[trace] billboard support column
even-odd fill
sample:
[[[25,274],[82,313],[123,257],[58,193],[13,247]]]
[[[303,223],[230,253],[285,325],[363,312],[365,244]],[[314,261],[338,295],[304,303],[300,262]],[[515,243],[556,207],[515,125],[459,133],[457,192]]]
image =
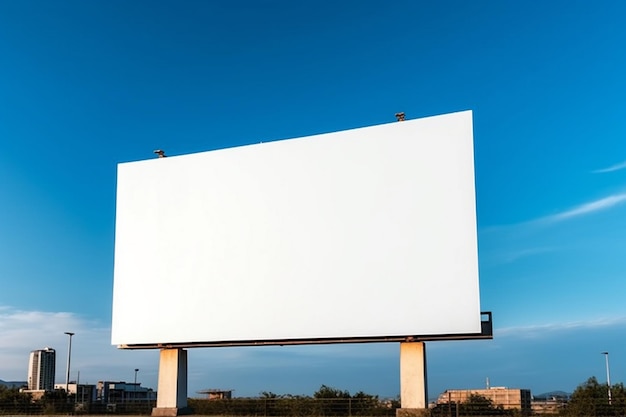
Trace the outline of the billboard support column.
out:
[[[396,412],[396,417],[411,417],[424,416],[428,412],[427,393],[426,349],[425,342],[400,342],[400,375],[401,407]]]
[[[175,416],[191,413],[187,406],[187,351],[181,348],[174,348],[172,349],[161,349],[160,356],[158,380],[157,405],[152,411],[152,416],[166,417]]]

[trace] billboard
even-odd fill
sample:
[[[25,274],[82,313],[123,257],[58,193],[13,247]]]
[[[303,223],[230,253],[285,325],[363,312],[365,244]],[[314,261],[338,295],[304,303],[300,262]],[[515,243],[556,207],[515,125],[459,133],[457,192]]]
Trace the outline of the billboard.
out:
[[[201,344],[207,345],[368,340],[389,337],[475,334],[481,332],[477,248],[472,121],[472,113],[468,111],[331,133],[165,158],[118,164],[118,175],[112,329],[112,345]]]

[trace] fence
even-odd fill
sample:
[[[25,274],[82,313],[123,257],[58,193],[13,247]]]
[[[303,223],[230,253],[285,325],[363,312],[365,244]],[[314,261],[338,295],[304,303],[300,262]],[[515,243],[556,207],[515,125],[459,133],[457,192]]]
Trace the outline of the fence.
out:
[[[367,416],[395,416],[395,408],[392,404],[381,402],[374,398],[318,399],[304,397],[300,398],[243,398],[224,400],[189,399],[188,404],[195,415],[246,416],[323,416],[334,417]],[[35,415],[70,414],[79,415],[83,414],[142,415],[150,415],[152,410],[156,405],[155,401],[134,401],[114,404],[98,403],[77,403],[53,399],[32,401],[0,401],[0,415]]]
[[[151,415],[152,408],[156,406],[156,401],[137,401],[113,404],[109,404],[96,402],[92,403],[82,403],[56,399],[54,400],[18,401],[0,401],[0,415],[78,415],[91,414],[104,415],[108,414],[115,415]]]
[[[287,398],[240,398],[225,400],[189,399],[188,403],[194,415],[221,416],[292,417],[356,417],[360,416],[389,417],[395,416],[398,405],[398,401],[380,401],[375,398],[318,399],[309,397],[291,397]],[[610,406],[605,399],[590,399],[583,403],[568,403],[533,402],[531,409],[522,410],[521,405],[509,404],[508,409],[501,406],[484,406],[468,404],[443,403],[430,408],[428,415],[432,417],[451,417],[514,416],[611,417],[626,416],[626,403],[614,401]],[[59,400],[50,400],[24,401],[18,398],[9,400],[5,399],[0,401],[0,415],[150,415],[152,410],[156,405],[155,401],[136,401],[114,404],[92,403],[76,403]]]
[[[359,398],[319,399],[307,397],[297,397],[295,398],[273,398],[218,400],[205,400],[193,399],[189,400],[189,405],[193,410],[195,414],[206,415],[253,416],[303,416],[322,416],[335,417],[366,416],[395,416],[395,404],[380,401],[374,398]]]

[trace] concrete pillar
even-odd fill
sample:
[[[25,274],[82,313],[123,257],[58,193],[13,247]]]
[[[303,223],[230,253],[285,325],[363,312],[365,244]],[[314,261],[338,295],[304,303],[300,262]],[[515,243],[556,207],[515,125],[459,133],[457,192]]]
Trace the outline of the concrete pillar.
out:
[[[427,378],[426,363],[426,347],[424,342],[400,342],[400,390],[401,408],[396,411],[396,417],[409,417],[424,416],[428,414]]]
[[[152,411],[152,416],[161,416],[165,417],[189,414],[190,411],[187,406],[187,351],[183,349],[161,349],[160,354],[157,399],[157,406]]]

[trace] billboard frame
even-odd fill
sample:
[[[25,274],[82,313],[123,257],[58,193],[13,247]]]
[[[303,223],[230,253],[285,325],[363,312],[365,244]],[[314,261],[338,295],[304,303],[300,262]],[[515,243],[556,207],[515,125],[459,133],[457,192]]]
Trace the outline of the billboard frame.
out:
[[[329,338],[297,339],[288,339],[256,341],[256,340],[203,342],[175,343],[122,344],[117,346],[120,349],[136,350],[145,349],[179,349],[194,348],[227,347],[266,346],[288,346],[307,345],[340,344],[376,343],[407,342],[416,342],[437,341],[493,339],[493,333],[492,312],[481,312],[481,333],[475,333],[430,335],[415,335],[393,336],[369,337]]]

